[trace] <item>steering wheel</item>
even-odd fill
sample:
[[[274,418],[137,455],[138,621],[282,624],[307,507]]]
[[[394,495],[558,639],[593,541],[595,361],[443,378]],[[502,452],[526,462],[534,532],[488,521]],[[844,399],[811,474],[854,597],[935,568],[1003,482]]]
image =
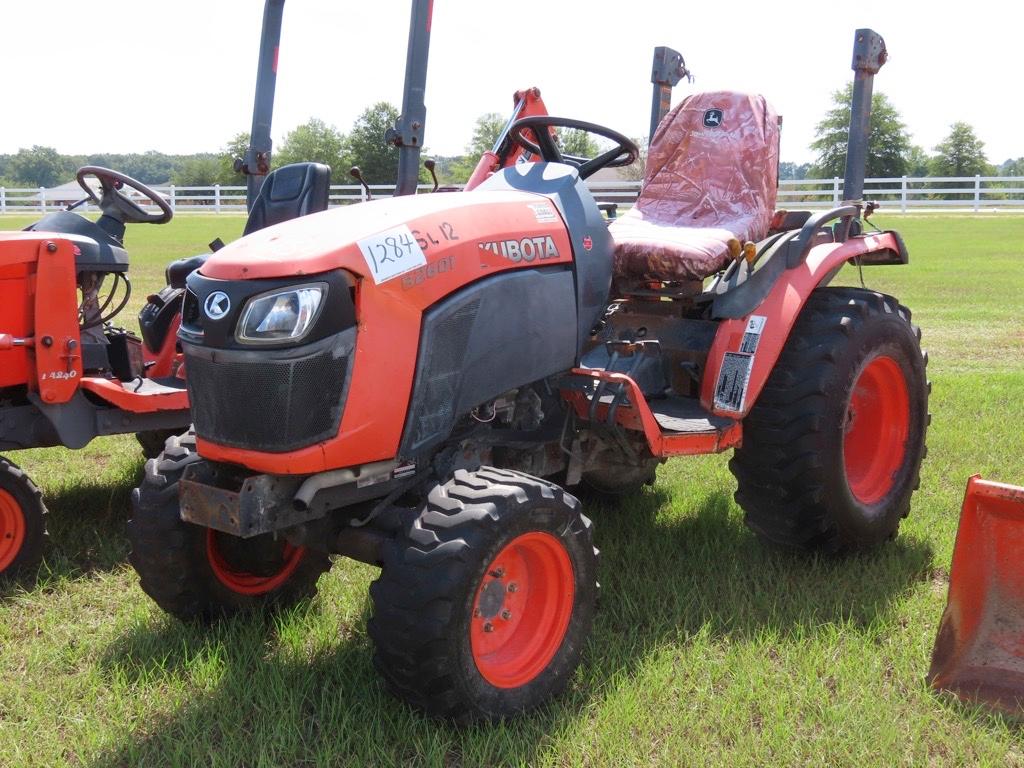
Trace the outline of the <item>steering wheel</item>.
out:
[[[632,164],[639,156],[639,148],[632,140],[622,134],[608,128],[595,124],[573,119],[541,115],[522,118],[514,122],[509,130],[510,139],[525,150],[541,156],[547,162],[567,163],[577,167],[580,178],[585,179],[603,167],[619,167]],[[563,155],[549,129],[553,127],[560,127],[580,130],[603,137],[615,142],[615,147],[591,159],[579,158]],[[536,139],[536,144],[523,134],[528,129]]]
[[[164,224],[173,218],[173,210],[168,203],[160,194],[138,181],[120,172],[97,166],[82,166],[77,172],[76,179],[81,187],[104,214],[124,224],[135,223]],[[154,203],[160,210],[156,213],[148,212],[120,190],[126,185]],[[102,194],[98,198],[95,191],[84,180],[89,176],[93,176],[99,181]]]

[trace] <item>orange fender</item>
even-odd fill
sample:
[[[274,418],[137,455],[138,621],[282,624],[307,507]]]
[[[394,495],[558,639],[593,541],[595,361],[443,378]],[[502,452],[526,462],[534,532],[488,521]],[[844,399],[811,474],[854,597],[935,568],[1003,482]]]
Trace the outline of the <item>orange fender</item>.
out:
[[[747,316],[721,321],[709,353],[700,391],[701,404],[714,414],[737,419],[745,417],[754,405],[778,359],[801,310],[811,293],[845,263],[854,258],[878,252],[899,252],[901,246],[892,232],[852,237],[844,243],[828,243],[815,246],[800,264],[783,272],[766,297]],[[736,410],[719,407],[715,400],[715,393],[727,354],[746,356],[747,352],[752,356],[746,364],[743,392]],[[745,340],[755,336],[753,352]]]

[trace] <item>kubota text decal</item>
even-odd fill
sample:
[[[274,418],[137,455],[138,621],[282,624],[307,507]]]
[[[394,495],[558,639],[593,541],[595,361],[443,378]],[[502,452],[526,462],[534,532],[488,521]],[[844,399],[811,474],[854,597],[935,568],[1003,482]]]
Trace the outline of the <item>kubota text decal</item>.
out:
[[[560,256],[553,238],[549,236],[538,236],[530,238],[485,242],[479,243],[479,249],[489,251],[514,262],[531,262],[535,260],[554,259]]]

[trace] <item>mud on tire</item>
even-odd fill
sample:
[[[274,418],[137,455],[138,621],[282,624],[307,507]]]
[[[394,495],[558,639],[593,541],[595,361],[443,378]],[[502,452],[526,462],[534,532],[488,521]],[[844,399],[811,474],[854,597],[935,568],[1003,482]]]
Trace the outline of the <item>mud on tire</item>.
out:
[[[855,288],[820,288],[810,295],[757,402],[745,420],[742,447],[736,450],[729,466],[739,484],[735,499],[745,511],[747,525],[763,538],[783,546],[831,553],[870,546],[894,537],[901,519],[908,514],[925,452],[929,385],[925,374],[926,358],[920,347],[920,330],[911,323],[911,312],[890,296]]]
[[[210,620],[252,610],[285,608],[315,594],[317,580],[330,566],[329,555],[311,549],[295,548],[269,534],[248,539],[242,539],[182,521],[179,512],[178,483],[186,466],[201,459],[196,452],[194,431],[168,438],[161,456],[147,461],[144,481],[132,494],[133,516],[127,524],[131,549],[129,560],[139,575],[141,588],[164,610],[182,620]]]
[[[461,722],[499,719],[535,707],[563,690],[578,664],[591,626],[598,587],[596,581],[597,551],[593,546],[591,522],[581,514],[578,500],[556,485],[522,473],[485,467],[473,472],[459,470],[450,481],[434,487],[417,517],[385,553],[382,572],[370,589],[374,612],[368,629],[375,646],[374,663],[393,693],[428,714]]]

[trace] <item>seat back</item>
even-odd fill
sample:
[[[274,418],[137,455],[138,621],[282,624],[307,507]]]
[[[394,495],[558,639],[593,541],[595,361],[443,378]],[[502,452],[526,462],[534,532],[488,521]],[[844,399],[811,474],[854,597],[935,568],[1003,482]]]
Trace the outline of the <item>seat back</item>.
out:
[[[250,212],[244,231],[245,235],[260,229],[311,213],[327,210],[328,205],[330,182],[330,168],[323,164],[308,162],[286,165],[271,171],[266,177]]]
[[[724,91],[693,94],[667,114],[660,124],[652,140],[646,164],[644,186],[636,204],[646,221],[666,226],[726,229],[740,240],[759,240],[765,236],[774,210],[777,191],[779,149],[779,118],[763,96]]]

